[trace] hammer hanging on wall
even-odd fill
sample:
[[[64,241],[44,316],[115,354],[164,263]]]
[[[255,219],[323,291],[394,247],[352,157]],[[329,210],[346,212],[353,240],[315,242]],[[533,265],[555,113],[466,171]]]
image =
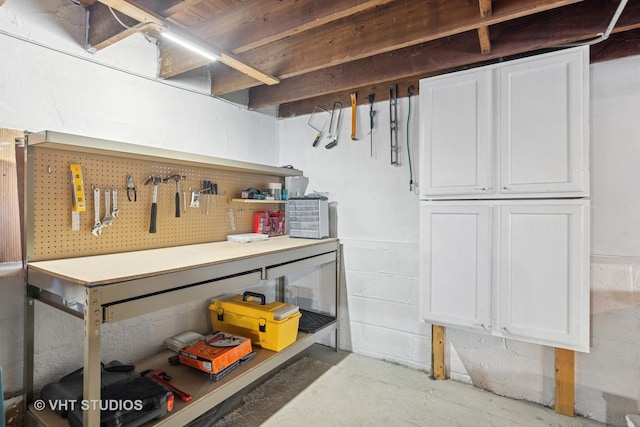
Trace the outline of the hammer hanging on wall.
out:
[[[165,181],[160,177],[156,177],[152,176],[145,182],[145,186],[152,182],[153,186],[152,200],[151,211],[150,224],[149,233],[156,233],[157,208],[157,185]]]
[[[174,180],[176,184],[175,203],[175,217],[180,217],[180,196],[179,185],[179,181],[183,179],[186,179],[186,176],[176,175],[172,175],[166,180]]]
[[[351,122],[351,139],[355,141],[356,139],[357,141],[356,133],[357,125],[356,127],[357,107],[357,92],[355,92],[350,94],[351,104],[351,115],[352,113]]]

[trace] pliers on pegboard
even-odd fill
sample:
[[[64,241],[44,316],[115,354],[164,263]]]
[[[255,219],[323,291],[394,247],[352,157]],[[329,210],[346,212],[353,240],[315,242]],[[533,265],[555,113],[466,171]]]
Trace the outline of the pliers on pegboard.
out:
[[[129,201],[132,201],[130,194],[131,190],[133,193],[134,198],[133,201],[137,201],[137,191],[133,181],[133,179],[131,175],[127,175],[127,197]]]

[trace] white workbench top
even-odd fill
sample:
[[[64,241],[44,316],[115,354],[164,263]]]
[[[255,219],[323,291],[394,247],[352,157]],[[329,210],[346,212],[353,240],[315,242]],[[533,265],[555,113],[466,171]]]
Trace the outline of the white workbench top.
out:
[[[81,285],[106,284],[190,269],[239,260],[256,256],[301,248],[338,241],[334,238],[320,239],[304,239],[281,236],[258,242],[246,243],[237,243],[225,241],[120,253],[73,258],[32,262],[28,263],[28,269],[40,272]]]

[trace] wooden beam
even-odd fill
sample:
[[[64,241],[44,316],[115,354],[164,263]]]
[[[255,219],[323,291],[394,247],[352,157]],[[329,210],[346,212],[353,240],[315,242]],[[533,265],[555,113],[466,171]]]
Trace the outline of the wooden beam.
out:
[[[95,3],[88,7],[89,28],[87,41],[90,48],[94,50],[101,50],[135,33],[143,30],[147,24],[142,24],[130,17],[121,13],[114,11],[122,23],[129,27],[128,29],[115,19],[108,7],[101,3],[96,1]]]
[[[591,63],[595,63],[608,61],[624,57],[631,56],[640,55],[640,29],[635,29],[627,31],[613,34],[606,40],[590,47],[590,59]]]
[[[0,197],[3,202],[0,208],[0,212],[3,219],[0,223],[0,233],[3,237],[0,246],[0,263],[9,262],[18,262],[22,260],[21,231],[22,212],[20,208],[20,202],[22,178],[18,172],[24,172],[17,162],[16,153],[15,139],[19,137],[24,137],[24,131],[20,131],[8,129],[0,128],[0,141],[4,145],[0,152],[0,164],[2,164],[3,177],[0,181]]]
[[[491,15],[492,13],[492,1],[490,0],[479,0],[480,14],[482,17],[486,17]]]
[[[286,118],[311,113],[317,105],[330,111],[333,104],[336,100],[346,106],[350,101],[350,92],[356,92],[361,95],[357,99],[357,105],[368,105],[368,99],[367,95],[374,94],[376,102],[388,100],[389,96],[389,86],[393,84],[398,85],[398,97],[399,99],[407,96],[409,86],[413,86],[413,96],[419,95],[419,82],[415,77],[410,79],[394,80],[374,85],[370,85],[351,89],[344,91],[287,103],[280,104],[278,108],[278,118]],[[369,126],[368,121],[366,126]]]
[[[229,10],[218,13],[208,19],[190,27],[190,31],[199,36],[234,54],[239,54],[284,39],[383,4],[388,3],[392,0],[335,0],[329,1],[304,0],[293,2],[246,2]],[[161,63],[160,77],[167,78],[183,73],[204,64],[181,65],[186,54],[182,51],[168,46]],[[166,11],[176,15],[182,6]],[[165,15],[173,19],[175,15]]]
[[[319,2],[315,0],[305,0],[294,2],[275,2],[270,9],[268,4],[250,2],[245,6],[240,6],[214,16],[210,19],[199,24],[193,28],[194,32],[207,39],[214,38],[234,53],[242,53],[328,24],[391,2],[393,0],[333,0],[329,2]]]
[[[489,30],[488,26],[484,26],[477,29],[480,46],[481,53],[485,54],[490,52],[491,46],[489,34]],[[481,17],[486,18],[492,14],[492,0],[479,0],[480,14]]]
[[[432,325],[432,364],[433,378],[439,380],[446,380],[445,354],[445,328],[437,325]]]
[[[588,6],[582,3],[503,23],[492,26],[492,46],[490,54],[478,53],[476,32],[459,34],[386,54],[375,56],[295,77],[282,80],[277,89],[263,86],[250,89],[249,108],[257,108],[302,100],[378,83],[436,74],[460,67],[476,66],[490,61],[569,43],[594,38],[605,29],[617,4],[604,0],[590,0]],[[631,26],[633,22],[640,25],[640,2],[628,3],[625,13],[628,17],[625,26]]]
[[[166,25],[166,21],[162,17],[151,11],[139,5],[131,3],[129,0],[98,0],[103,4],[124,14],[136,20],[141,23],[153,23],[160,26]]]
[[[139,5],[131,3],[130,0],[98,0],[103,4],[124,14],[144,24],[151,24],[156,25],[160,28],[173,28],[174,33],[178,28],[186,35],[190,35],[185,29],[178,27],[174,24],[170,25],[163,17]],[[264,73],[231,55],[213,46],[208,47],[208,42],[198,40],[199,44],[218,54],[221,62],[262,83],[268,85],[272,85],[278,83],[278,79],[268,73]],[[196,38],[191,36],[189,38]]]
[[[564,349],[556,348],[555,365],[555,380],[556,384],[555,405],[555,411],[561,414],[573,417],[574,415],[575,387],[574,380],[575,382],[574,363],[575,355],[573,351]]]
[[[480,18],[476,4],[446,0],[433,0],[427,8],[422,2],[394,2],[313,30],[238,55],[239,59],[252,64],[259,64],[263,70],[284,79],[372,56],[468,31],[473,31],[480,27],[494,24],[573,3],[578,0],[513,0],[494,10],[490,17]],[[256,85],[234,71],[214,68],[213,94],[222,94],[248,88]],[[397,31],[400,24],[403,30]]]
[[[480,27],[477,31],[479,40],[480,48],[482,54],[488,54],[491,50],[491,44],[489,35],[489,31],[488,27]]]

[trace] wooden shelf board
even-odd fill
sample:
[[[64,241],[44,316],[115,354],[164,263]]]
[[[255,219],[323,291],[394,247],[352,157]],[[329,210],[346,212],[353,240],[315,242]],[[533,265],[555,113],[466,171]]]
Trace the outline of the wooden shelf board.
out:
[[[176,353],[168,349],[136,364],[136,370],[140,372],[149,369],[158,369],[166,371],[172,378],[171,384],[180,389],[192,395],[192,400],[187,403],[182,401],[176,397],[174,410],[162,418],[148,424],[158,426],[184,425],[248,386],[261,377],[279,366],[291,358],[305,350],[320,339],[335,331],[337,327],[337,322],[330,324],[313,334],[299,332],[296,342],[279,352],[268,351],[254,346],[256,356],[251,360],[236,368],[217,382],[209,381],[207,373],[183,365],[173,366],[168,363],[168,358]],[[28,410],[30,415],[43,425],[50,427],[57,427],[68,426],[68,421],[49,410],[36,410],[31,402]]]

